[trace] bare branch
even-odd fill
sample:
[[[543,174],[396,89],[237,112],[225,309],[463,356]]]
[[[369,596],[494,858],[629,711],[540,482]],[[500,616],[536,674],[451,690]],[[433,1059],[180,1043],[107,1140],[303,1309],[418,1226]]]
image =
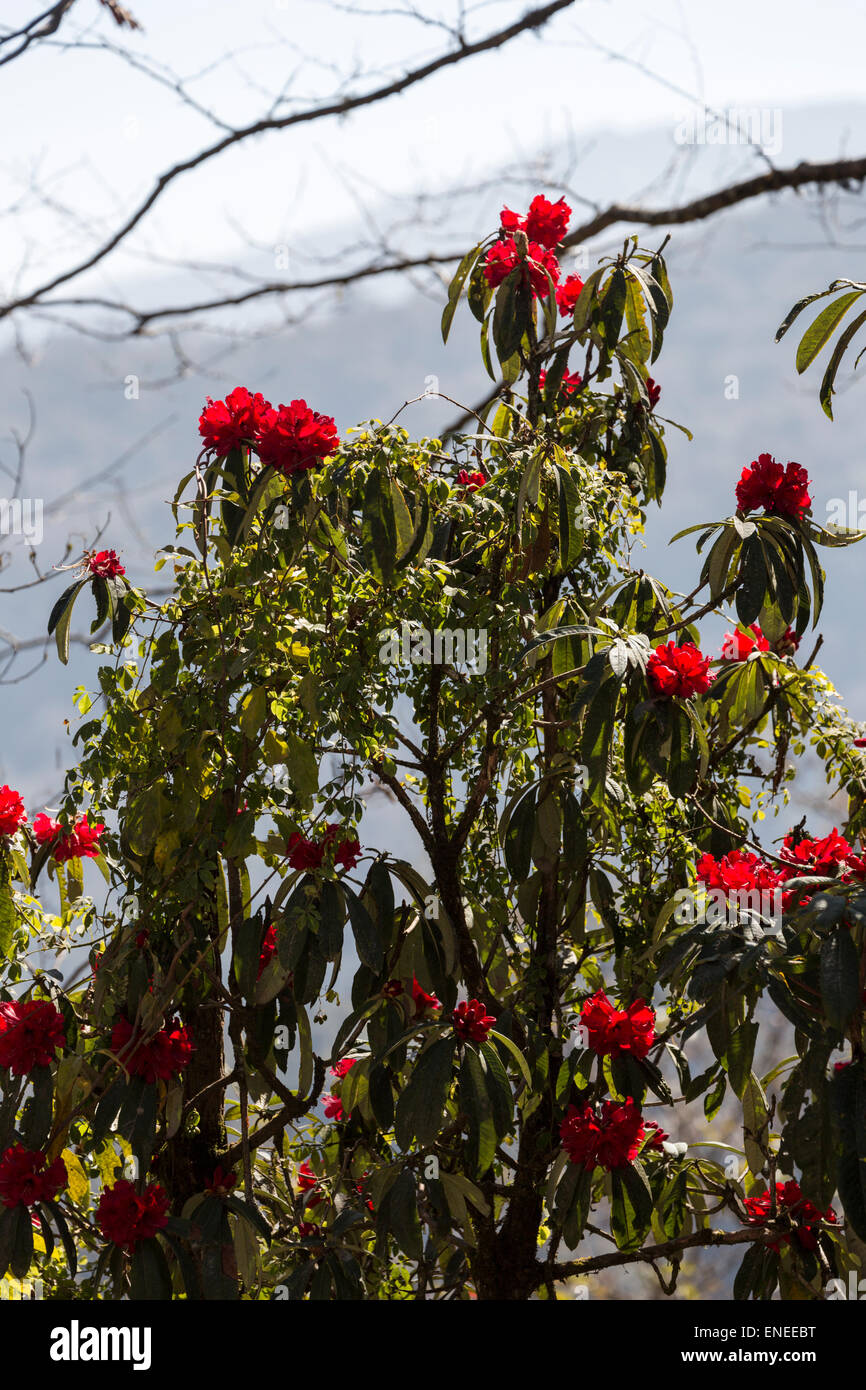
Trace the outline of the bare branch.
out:
[[[138,207],[97,250],[84,260],[26,295],[0,306],[0,320],[19,310],[45,302],[45,296],[60,286],[74,280],[97,265],[116,249],[146,216],[167,189],[181,177],[251,137],[335,117],[343,117],[401,94],[439,72],[477,55],[497,50],[521,34],[539,30],[556,14],[574,4],[576,0],[551,0],[548,4],[530,11],[514,23],[473,43],[464,43],[396,79],[365,93],[346,97],[281,117],[271,116],[237,129],[189,158],[174,165],[160,176],[148,195]]]

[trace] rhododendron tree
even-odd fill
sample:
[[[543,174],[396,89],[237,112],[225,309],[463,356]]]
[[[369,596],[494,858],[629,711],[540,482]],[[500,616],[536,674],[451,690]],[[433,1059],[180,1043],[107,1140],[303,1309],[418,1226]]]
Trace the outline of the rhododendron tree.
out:
[[[816,524],[806,463],[716,456],[730,477],[730,514],[699,524],[694,590],[686,597],[635,564],[634,541],[666,491],[666,427],[654,378],[674,301],[662,253],[629,243],[579,278],[563,250],[571,210],[539,194],[526,210],[509,210],[460,264],[441,320],[445,338],[463,301],[480,326],[484,366],[505,384],[468,434],[443,442],[375,421],[339,437],[327,401],[273,406],[251,384],[206,401],[174,504],[178,534],[158,556],[172,583],[162,603],[133,586],[113,549],[84,557],[48,621],[65,661],[72,607],[89,601],[111,637],[97,644],[92,690],[78,691],[77,756],[59,806],[43,809],[0,787],[0,1269],[22,1278],[34,1261],[51,1289],[71,1298],[232,1299],[553,1299],[570,1279],[640,1262],[672,1293],[692,1247],[737,1247],[736,1297],[820,1297],[829,1279],[854,1269],[866,1230],[864,1033],[866,732],[843,711],[807,640],[822,611],[824,576],[817,550],[855,539]],[[829,835],[786,812],[799,760],[811,746],[848,804]],[[384,659],[383,635],[404,629],[484,632],[487,661]],[[410,862],[376,831],[367,795],[378,788],[418,841]],[[741,1126],[740,1147],[716,1147],[723,1101]],[[784,1053],[767,1055],[764,1022],[782,1020],[792,1037]],[[52,953],[78,962],[69,975],[45,967]]]

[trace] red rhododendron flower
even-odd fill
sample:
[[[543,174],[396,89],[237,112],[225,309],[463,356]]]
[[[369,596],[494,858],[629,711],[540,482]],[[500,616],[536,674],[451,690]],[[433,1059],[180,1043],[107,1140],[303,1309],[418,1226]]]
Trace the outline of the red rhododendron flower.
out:
[[[253,395],[244,387],[237,387],[223,400],[214,402],[209,396],[199,421],[199,431],[206,447],[218,457],[224,457],[234,449],[254,443],[258,438],[271,407],[260,393]]]
[[[104,550],[93,554],[89,557],[88,566],[91,573],[104,578],[112,578],[126,573],[125,569],[114,550]]]
[[[468,471],[462,468],[458,474],[458,483],[471,491],[477,490],[486,484],[487,479],[483,472],[477,471]]]
[[[636,1157],[644,1134],[644,1125],[640,1110],[631,1097],[622,1102],[602,1101],[597,1108],[588,1103],[581,1107],[570,1105],[566,1119],[560,1125],[560,1137],[571,1162],[582,1164],[587,1171],[599,1166],[609,1170],[625,1166]]]
[[[25,1002],[0,1003],[0,1068],[11,1070],[13,1075],[21,1076],[28,1075],[37,1067],[48,1066],[54,1059],[56,1049],[64,1047],[66,1042],[64,1018],[51,1002],[41,1000],[32,1000]]]
[[[478,1042],[485,1042],[496,1021],[495,1017],[487,1014],[484,1004],[476,998],[456,1005],[452,1016],[452,1020],[455,1033],[464,1040],[470,1040]]]
[[[325,1118],[342,1122],[345,1118],[341,1099],[335,1095],[331,1094],[324,1097],[324,1112]]]
[[[603,991],[599,991],[584,1003],[581,1012],[581,1024],[586,1028],[590,1048],[600,1056],[629,1053],[639,1059],[646,1057],[654,1040],[655,1013],[641,997],[636,1000],[625,1010],[615,1009]]]
[[[784,467],[775,461],[769,453],[763,453],[747,468],[743,470],[740,481],[735,489],[738,508],[745,513],[762,507],[766,513],[798,519],[804,515],[811,505],[808,473],[798,463],[790,462]]]
[[[567,231],[572,211],[562,197],[554,204],[539,193],[530,203],[524,229],[530,242],[536,242],[549,250],[554,250],[563,239]]]
[[[237,1179],[234,1173],[224,1171],[221,1165],[217,1165],[211,1178],[205,1181],[205,1189],[218,1196],[227,1195],[236,1185]]]
[[[677,696],[685,698],[707,691],[712,683],[712,677],[709,673],[710,658],[704,656],[693,643],[687,642],[680,646],[672,642],[658,647],[647,662],[647,675],[652,686],[657,694],[668,697]]]
[[[763,651],[769,651],[770,645],[757,623],[753,623],[747,632],[739,631],[726,633],[721,650],[721,655],[723,659],[731,661],[744,661],[754,650]]]
[[[63,827],[58,820],[53,819],[43,812],[34,818],[33,827],[33,832],[39,846],[53,840],[62,833]]]
[[[429,1011],[438,1011],[441,1007],[441,1003],[434,994],[428,994],[424,991],[415,977],[413,977],[411,996],[415,1005],[414,1018],[420,1017]]]
[[[508,232],[512,232],[525,229],[525,220],[516,213],[504,206],[500,216],[500,225],[502,229]]]
[[[324,856],[324,846],[316,844],[302,835],[301,832],[294,832],[289,839],[287,848],[289,865],[294,869],[303,870],[317,869],[321,866]]]
[[[649,400],[650,408],[654,409],[658,402],[661,392],[661,387],[655,382],[653,378],[648,377],[646,381],[646,387]]]
[[[327,850],[333,847],[334,863],[349,869],[354,868],[360,857],[360,842],[355,839],[336,840],[341,828],[338,823],[327,824],[321,841],[317,843],[305,837],[299,832],[294,832],[287,844],[288,861],[291,867],[300,870],[309,870],[321,868]]]
[[[30,1151],[19,1143],[7,1148],[0,1162],[0,1200],[7,1209],[22,1205],[29,1207],[43,1200],[53,1200],[59,1191],[65,1187],[68,1180],[68,1173],[62,1158],[58,1157],[46,1168],[46,1154],[41,1151]]]
[[[174,1020],[170,1020],[167,1027],[160,1030],[151,1038],[139,1042],[130,1050],[128,1045],[133,1034],[132,1024],[122,1017],[117,1020],[112,1031],[111,1048],[127,1071],[132,1075],[140,1076],[149,1084],[155,1084],[157,1079],[168,1080],[176,1073],[184,1070],[188,1065],[194,1050],[188,1031]]]
[[[301,1193],[306,1193],[305,1205],[311,1209],[325,1201],[325,1196],[321,1190],[319,1180],[311,1170],[308,1162],[304,1161],[299,1168],[296,1179],[298,1188]]]
[[[103,823],[89,824],[86,813],[70,828],[64,828],[60,822],[43,813],[34,818],[33,829],[37,842],[41,845],[57,841],[53,850],[53,857],[58,863],[77,858],[97,858],[100,851],[99,840],[106,827]]]
[[[282,405],[276,410],[267,410],[257,441],[257,452],[262,463],[273,467],[284,476],[311,469],[338,448],[340,442],[333,419],[312,410],[304,400],[293,400],[289,406]]]
[[[105,1189],[101,1195],[96,1211],[96,1220],[105,1238],[119,1246],[132,1250],[139,1241],[151,1238],[168,1224],[169,1197],[158,1183],[147,1184],[142,1192],[137,1192],[133,1184],[122,1178],[110,1188]]]
[[[27,820],[24,803],[19,793],[5,784],[0,790],[0,837],[13,836],[17,831]]]
[[[669,1134],[662,1129],[656,1122],[647,1119],[644,1123],[645,1131],[644,1148],[661,1150],[665,1141],[670,1139]]]
[[[839,867],[847,864],[854,855],[853,846],[834,828],[828,835],[818,840],[803,836],[795,845],[792,831],[787,835],[780,849],[780,858],[792,866],[784,875],[788,878],[812,874],[831,877]]]
[[[335,1066],[330,1068],[331,1074],[340,1079],[344,1078],[347,1073],[353,1068],[358,1059],[351,1057],[346,1057],[338,1061]]]
[[[777,1220],[781,1221],[786,1218],[795,1225],[793,1230],[779,1235],[778,1240],[771,1242],[771,1248],[778,1252],[782,1244],[790,1245],[794,1235],[803,1249],[812,1251],[816,1248],[820,1232],[815,1223],[823,1221],[836,1225],[836,1213],[831,1206],[823,1213],[804,1197],[797,1181],[790,1180],[785,1183],[779,1182],[775,1183]],[[765,1188],[764,1192],[758,1196],[745,1199],[744,1204],[749,1214],[747,1225],[761,1227],[771,1224],[771,1191]]]
[[[266,929],[262,943],[257,974],[257,979],[260,978],[267,965],[276,953],[277,945],[275,927],[271,924]]]
[[[748,851],[733,850],[717,861],[710,853],[703,854],[696,864],[697,879],[713,890],[719,888],[727,892],[753,891],[772,892],[783,882],[785,876],[756,854]]]
[[[560,386],[560,393],[564,395],[570,395],[574,394],[579,390],[583,383],[582,375],[578,372],[569,372],[567,369],[563,374]],[[545,388],[547,372],[543,369],[539,372],[539,390],[543,392]]]
[[[548,274],[555,285],[559,277],[559,265],[554,255],[541,244],[530,241],[528,248],[528,259],[525,263],[524,278],[527,273],[534,297],[545,298],[549,292]],[[522,263],[515,240],[510,237],[494,243],[488,250],[483,269],[485,280],[494,289],[501,285],[511,272]]]
[[[578,274],[570,274],[556,290],[556,302],[562,317],[569,317],[573,314],[576,303],[582,291],[584,283]]]

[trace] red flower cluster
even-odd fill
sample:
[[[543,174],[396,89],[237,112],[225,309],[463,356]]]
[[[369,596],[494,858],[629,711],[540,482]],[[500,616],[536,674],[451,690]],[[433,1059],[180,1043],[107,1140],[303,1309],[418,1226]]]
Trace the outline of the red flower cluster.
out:
[[[636,1000],[625,1010],[618,1010],[611,1004],[604,991],[600,990],[585,1002],[581,1011],[581,1024],[586,1028],[590,1048],[600,1056],[630,1054],[639,1059],[646,1057],[654,1040],[655,1013],[641,997]]]
[[[308,1162],[304,1161],[299,1168],[297,1176],[297,1184],[300,1192],[306,1194],[305,1205],[311,1209],[325,1201],[326,1197],[321,1190],[319,1180],[311,1170]]]
[[[535,298],[545,299],[549,292],[548,274],[555,285],[559,275],[559,266],[555,256],[538,243],[530,241],[528,248],[528,258],[525,263],[524,278],[527,274]],[[489,286],[495,289],[522,263],[514,238],[509,237],[493,244],[488,250],[483,269],[484,276]]]
[[[648,1149],[662,1150],[664,1142],[669,1140],[670,1136],[654,1121],[646,1120],[644,1123],[645,1132],[643,1148]]]
[[[288,476],[312,468],[335,451],[340,443],[333,418],[324,416],[308,407],[304,400],[293,400],[289,406],[282,405],[276,410],[269,410],[265,425],[257,440],[257,450],[261,462]]]
[[[462,468],[458,474],[458,483],[470,491],[478,490],[486,484],[487,479],[483,472],[477,471],[468,471]]]
[[[790,462],[784,467],[775,461],[769,453],[763,453],[744,470],[735,490],[738,507],[743,513],[763,508],[766,513],[797,519],[801,519],[811,505],[808,473],[798,463]]]
[[[0,1068],[11,1070],[13,1075],[21,1076],[28,1075],[37,1067],[48,1066],[54,1059],[56,1048],[66,1046],[64,1017],[49,1001],[31,1000],[26,1002],[0,1003]]]
[[[157,1079],[168,1080],[176,1073],[184,1070],[189,1064],[194,1048],[187,1029],[174,1020],[148,1040],[139,1042],[130,1050],[128,1046],[133,1034],[132,1024],[125,1018],[121,1017],[115,1022],[111,1038],[111,1049],[119,1058],[125,1069],[132,1075],[140,1076],[149,1084],[155,1084]]]
[[[108,578],[117,577],[126,573],[124,566],[120,562],[116,553],[113,549],[100,551],[89,556],[88,561],[88,568],[93,575]]]
[[[435,1012],[441,1009],[441,1004],[436,995],[426,993],[420,985],[416,977],[413,977],[411,992],[415,1007],[414,1012],[414,1018],[420,1018],[430,1012]]]
[[[572,211],[561,197],[555,204],[539,193],[531,202],[525,219],[507,208],[503,208],[500,219],[501,227],[507,232],[524,231],[529,241],[535,241],[547,249],[554,250],[563,239],[568,228]]]
[[[452,1018],[455,1033],[465,1041],[485,1042],[496,1022],[496,1018],[486,1013],[485,1006],[476,998],[456,1005]]]
[[[804,1197],[798,1184],[794,1179],[784,1183],[775,1183],[777,1218],[787,1218],[794,1226],[793,1230],[781,1235],[778,1241],[771,1242],[771,1248],[778,1252],[781,1244],[790,1245],[794,1235],[802,1248],[812,1252],[816,1247],[820,1233],[815,1224],[822,1221],[836,1225],[836,1214],[831,1205],[823,1214]],[[766,1188],[760,1196],[745,1199],[744,1205],[749,1213],[748,1225],[758,1227],[770,1225],[771,1192]]]
[[[132,1250],[139,1241],[152,1238],[167,1225],[169,1197],[157,1182],[147,1184],[142,1192],[137,1192],[131,1182],[121,1179],[102,1193],[96,1211],[96,1219],[105,1238],[119,1246]]]
[[[331,1074],[339,1079],[343,1079],[356,1063],[358,1059],[351,1057],[346,1057],[339,1060],[336,1065],[330,1068]]]
[[[17,831],[27,820],[24,803],[18,791],[11,789],[7,784],[0,788],[0,837],[6,837],[14,835]]]
[[[858,855],[853,846],[834,829],[821,839],[804,837],[795,843],[792,831],[787,835],[780,849],[779,856],[783,863],[774,866],[755,853],[741,850],[733,850],[718,861],[710,853],[702,856],[695,867],[698,879],[711,889],[720,888],[727,893],[758,891],[771,893],[792,878],[813,876],[836,877],[843,883],[866,880],[866,854]],[[804,905],[810,895],[791,889],[782,892],[782,910],[787,911],[794,905]]]
[[[648,377],[646,381],[646,386],[650,405],[650,409],[654,409],[658,402],[661,394],[661,386],[655,382],[653,378]]]
[[[419,1018],[430,1012],[438,1011],[441,1007],[441,1003],[435,995],[426,993],[420,985],[414,976],[410,990],[398,979],[389,979],[382,989],[382,994],[385,998],[396,999],[400,997],[405,993],[411,993],[414,1005],[414,1018]]]
[[[838,869],[854,861],[859,862],[852,846],[834,827],[826,836],[818,840],[803,836],[795,845],[790,831],[786,837],[780,850],[780,858],[793,867],[786,877],[810,874],[830,876]]]
[[[757,623],[752,623],[748,632],[739,631],[726,633],[721,650],[721,656],[723,660],[742,662],[755,650],[764,651],[770,650],[770,645]]]
[[[264,970],[277,951],[276,930],[272,924],[267,927],[263,937],[257,974],[257,979],[260,978]]]
[[[86,814],[82,815],[72,828],[64,828],[60,822],[43,813],[35,817],[33,824],[33,831],[38,844],[42,845],[55,842],[52,855],[58,864],[76,858],[97,858],[100,851],[99,840],[105,829],[104,823],[89,824]]]
[[[758,855],[748,851],[733,850],[717,861],[709,852],[701,856],[696,865],[697,879],[711,889],[721,889],[728,893],[746,891],[773,892],[784,880],[784,876]]]
[[[647,662],[647,675],[655,693],[661,696],[689,698],[695,694],[707,691],[712,683],[712,677],[709,673],[710,658],[704,656],[693,643],[687,642],[679,646],[672,642],[658,646]]]
[[[644,1134],[644,1124],[640,1110],[629,1097],[624,1102],[602,1101],[597,1108],[588,1103],[582,1107],[570,1106],[566,1117],[560,1125],[560,1137],[571,1162],[581,1164],[588,1171],[600,1166],[608,1170],[625,1166],[636,1157]]]
[[[237,1179],[234,1173],[224,1171],[220,1164],[215,1169],[211,1178],[205,1181],[205,1189],[217,1196],[225,1196],[235,1187]]]
[[[259,392],[253,395],[244,387],[236,387],[225,399],[214,402],[209,396],[199,421],[199,431],[206,447],[219,457],[224,457],[235,448],[254,444],[260,434],[271,406]]]
[[[571,274],[566,279],[556,290],[556,302],[562,317],[569,317],[573,314],[575,306],[582,290],[584,282],[577,274]]]
[[[68,1173],[62,1158],[58,1157],[47,1167],[45,1152],[27,1150],[20,1143],[7,1148],[0,1162],[0,1200],[7,1209],[22,1205],[29,1207],[43,1200],[53,1200],[59,1191],[65,1187],[68,1180]]]
[[[231,450],[245,446],[253,447],[262,462],[287,475],[310,469],[337,449],[339,443],[334,420],[313,410],[302,399],[275,408],[259,393],[252,395],[246,388],[238,387],[223,400],[214,402],[209,396],[199,421],[199,430],[206,448],[217,457],[225,457]]]
[[[562,198],[553,204],[541,194],[532,199],[526,219],[504,207],[500,217],[501,238],[491,246],[485,259],[483,274],[489,286],[496,289],[521,262],[514,234],[519,231],[526,235],[528,243],[528,259],[525,264],[524,278],[527,274],[535,298],[546,298],[550,291],[549,276],[555,287],[559,280],[560,268],[555,252],[567,230],[572,211]],[[562,302],[557,301],[563,315],[571,311],[582,286],[577,276],[568,279],[562,289]]]
[[[324,1114],[326,1119],[331,1119],[341,1123],[345,1117],[342,1102],[340,1098],[332,1093],[324,1097]]]
[[[322,839],[318,842],[308,839],[299,832],[294,832],[288,841],[287,852],[289,865],[296,870],[315,870],[322,866],[327,852],[333,847],[333,862],[347,869],[354,868],[360,856],[360,842],[356,839],[336,840],[341,828],[336,822],[326,825]]]
[[[578,371],[573,373],[566,370],[563,375],[560,387],[560,392],[565,395],[573,395],[581,388],[583,381],[581,374]],[[546,371],[542,369],[539,374],[539,388],[542,392],[545,388],[546,378]]]

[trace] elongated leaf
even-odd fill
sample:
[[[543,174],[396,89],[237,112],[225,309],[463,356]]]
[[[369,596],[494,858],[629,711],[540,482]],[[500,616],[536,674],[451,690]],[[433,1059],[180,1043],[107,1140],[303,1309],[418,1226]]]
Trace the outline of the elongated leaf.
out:
[[[432,1144],[441,1127],[443,1113],[451,1085],[455,1041],[454,1037],[445,1037],[431,1044],[420,1056],[411,1072],[408,1083],[398,1097],[395,1115],[395,1131],[398,1144],[406,1151],[411,1147],[414,1140],[422,1147]]]

